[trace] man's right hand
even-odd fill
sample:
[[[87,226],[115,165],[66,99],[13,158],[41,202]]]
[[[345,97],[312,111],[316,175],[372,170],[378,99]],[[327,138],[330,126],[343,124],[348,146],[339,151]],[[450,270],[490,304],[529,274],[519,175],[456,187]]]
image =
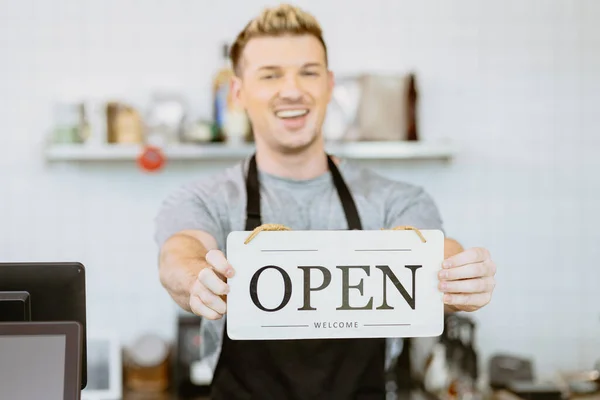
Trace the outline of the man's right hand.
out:
[[[229,287],[225,280],[234,276],[234,270],[227,260],[224,254],[219,250],[214,249],[207,252],[205,259],[210,266],[202,269],[195,280],[190,290],[190,307],[193,313],[204,318],[211,320],[217,320],[223,317],[227,311],[226,296],[229,291]]]

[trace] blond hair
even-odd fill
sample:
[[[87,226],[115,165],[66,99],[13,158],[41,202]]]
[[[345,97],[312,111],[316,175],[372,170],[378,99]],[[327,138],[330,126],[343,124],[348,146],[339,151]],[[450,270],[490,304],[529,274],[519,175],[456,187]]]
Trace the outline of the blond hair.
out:
[[[311,35],[318,39],[324,47],[325,53],[325,58],[327,63],[327,47],[323,38],[322,30],[318,22],[314,16],[299,8],[288,4],[283,4],[278,6],[264,9],[261,14],[249,22],[243,30],[238,35],[230,50],[230,57],[234,71],[238,74],[241,62],[241,58],[244,48],[251,39],[260,37],[294,35]]]

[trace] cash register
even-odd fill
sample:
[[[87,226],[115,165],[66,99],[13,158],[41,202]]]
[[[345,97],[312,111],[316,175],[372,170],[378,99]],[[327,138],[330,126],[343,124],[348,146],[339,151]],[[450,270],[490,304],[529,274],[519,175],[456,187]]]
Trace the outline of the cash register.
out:
[[[66,263],[0,263],[0,399],[29,400],[79,400],[81,391],[86,387],[87,379],[85,269],[81,263],[70,262]]]

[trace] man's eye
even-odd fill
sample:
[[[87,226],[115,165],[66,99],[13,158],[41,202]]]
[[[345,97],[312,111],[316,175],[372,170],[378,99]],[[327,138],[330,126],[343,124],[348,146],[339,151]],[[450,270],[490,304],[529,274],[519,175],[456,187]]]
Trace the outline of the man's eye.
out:
[[[268,80],[276,78],[276,75],[274,74],[268,74],[270,75],[265,75],[260,78],[263,80]]]
[[[304,71],[302,74],[306,76],[317,76],[319,75],[318,72],[310,71]]]

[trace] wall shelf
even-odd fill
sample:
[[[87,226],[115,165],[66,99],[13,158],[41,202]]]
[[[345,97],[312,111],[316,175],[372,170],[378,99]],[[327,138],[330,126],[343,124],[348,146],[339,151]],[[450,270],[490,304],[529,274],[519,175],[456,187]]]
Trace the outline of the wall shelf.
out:
[[[330,143],[326,144],[327,151],[337,156],[351,159],[374,160],[392,160],[433,159],[450,160],[457,152],[451,142],[440,141],[438,142],[368,142]],[[87,161],[91,162],[110,161],[135,161],[141,151],[141,145],[93,145],[61,144],[48,146],[44,151],[46,160],[52,162],[72,162]],[[216,160],[239,160],[251,154],[254,150],[254,144],[217,144],[185,145],[180,144],[169,146],[163,150],[168,160],[203,160],[207,161]]]

